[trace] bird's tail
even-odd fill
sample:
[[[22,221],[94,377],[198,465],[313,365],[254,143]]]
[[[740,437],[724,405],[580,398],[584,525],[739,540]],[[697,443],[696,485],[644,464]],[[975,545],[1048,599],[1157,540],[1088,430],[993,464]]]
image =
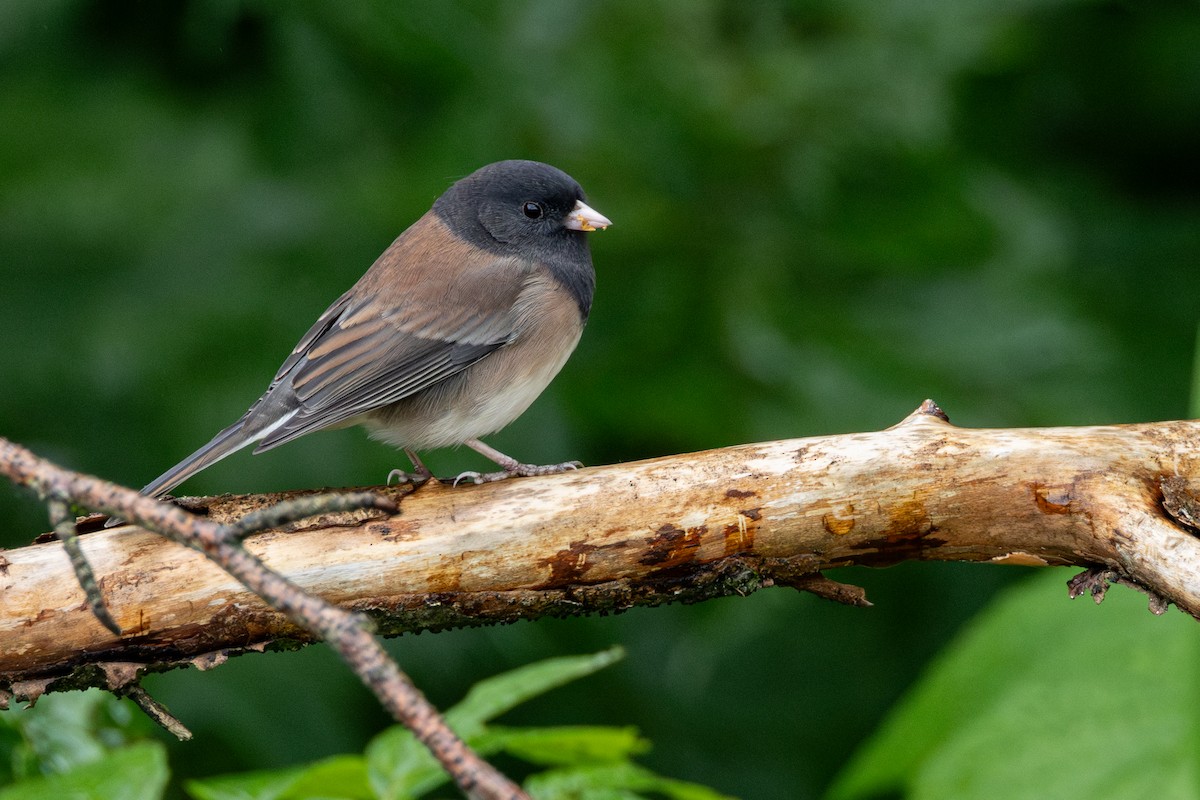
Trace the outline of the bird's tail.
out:
[[[229,455],[253,443],[258,438],[244,430],[244,418],[220,432],[208,443],[147,485],[141,490],[141,494],[153,497],[158,497],[168,492],[196,473]],[[122,518],[112,517],[105,524],[106,529],[126,523]]]
[[[260,437],[247,431],[244,418],[220,432],[208,443],[147,485],[140,491],[143,495],[158,497],[168,492],[193,475],[231,454],[253,443]]]

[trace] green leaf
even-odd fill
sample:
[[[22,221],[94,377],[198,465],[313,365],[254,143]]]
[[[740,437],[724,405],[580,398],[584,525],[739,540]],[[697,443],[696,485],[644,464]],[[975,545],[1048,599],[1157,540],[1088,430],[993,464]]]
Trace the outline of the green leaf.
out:
[[[0,800],[128,800],[157,800],[161,798],[169,776],[164,747],[156,742],[142,742],[113,752],[96,760],[59,774],[30,779],[0,790]]]
[[[639,737],[635,728],[615,728],[583,726],[562,726],[547,728],[524,729],[491,727],[467,740],[475,752],[484,757],[503,751],[534,764],[545,765],[571,765],[618,761],[650,749],[650,742]],[[395,735],[397,742],[386,741],[382,746],[390,748],[402,758],[395,762],[394,780],[387,789],[396,794],[379,796],[401,798],[418,797],[448,781],[448,777],[438,764],[407,730],[393,728],[378,738]]]
[[[674,800],[732,800],[730,798],[702,785],[662,777],[643,767],[628,763],[622,764],[578,766],[547,771],[531,777],[526,781],[524,789],[536,800],[637,800],[651,793]]]
[[[368,779],[365,759],[357,755],[345,755],[327,759],[311,766],[303,771],[295,782],[281,797],[285,800],[305,800],[309,798],[344,798],[348,800],[373,800],[376,796],[372,790]]]
[[[437,762],[406,728],[399,726],[392,726],[374,738],[368,745],[365,751],[369,783],[375,795],[382,800],[405,800],[416,797],[446,782],[448,777]]]
[[[1065,599],[1064,571],[1050,570],[1004,593],[939,657],[847,767],[828,794],[834,800],[847,800],[900,791],[913,798],[1034,798],[1078,796],[1193,798],[1197,795],[1200,742],[1196,710],[1200,694],[1200,642],[1193,620],[1175,612],[1158,619],[1147,613],[1144,596],[1120,587],[1111,588],[1103,605]]]
[[[502,750],[529,763],[550,766],[590,764],[622,761],[651,750],[651,742],[639,736],[637,729],[633,727],[622,728],[599,726],[559,726],[555,727],[520,729],[493,727],[474,744],[493,751]]]
[[[281,770],[258,771],[187,781],[184,786],[189,796],[198,800],[279,800],[287,789],[293,784],[304,770],[303,766]]]
[[[332,757],[309,766],[270,771],[262,771],[189,781],[185,787],[190,795],[198,800],[315,800],[319,798],[331,800],[374,800],[375,795],[367,782],[365,760],[359,756],[344,755]]]
[[[591,655],[552,658],[503,673],[475,684],[464,699],[445,714],[449,726],[485,757],[498,745],[497,740],[479,741],[485,734],[485,723],[525,701],[571,681],[598,671],[623,657],[623,649],[616,647]],[[447,777],[435,760],[406,728],[394,726],[373,739],[366,749],[369,782],[377,796],[383,800],[402,800],[419,796],[446,782]]]
[[[618,646],[591,655],[569,656],[548,659],[518,668],[481,681],[474,685],[463,700],[447,712],[446,718],[452,728],[462,736],[469,737],[485,723],[526,701],[560,686],[599,671],[624,657],[624,650]]]
[[[124,746],[146,726],[144,718],[130,714],[133,705],[97,688],[81,692],[55,693],[42,698],[35,708],[14,708],[0,715],[5,735],[0,736],[0,750],[11,769],[10,775],[0,769],[0,780],[68,772],[76,767],[99,760],[112,751]]]

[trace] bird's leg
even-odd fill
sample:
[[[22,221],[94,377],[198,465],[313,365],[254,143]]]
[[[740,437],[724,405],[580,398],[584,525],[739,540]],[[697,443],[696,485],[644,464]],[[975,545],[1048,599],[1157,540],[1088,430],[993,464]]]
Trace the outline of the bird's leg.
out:
[[[398,483],[411,483],[415,485],[422,485],[432,477],[432,473],[422,461],[414,450],[405,447],[404,451],[414,467],[414,472],[410,473],[399,469],[393,469],[388,474],[385,484],[390,485],[394,481]]]
[[[464,443],[501,467],[501,471],[489,473],[470,471],[461,473],[454,481],[455,486],[461,481],[468,480],[477,484],[496,481],[518,476],[522,477],[557,474],[583,467],[579,461],[573,461],[549,465],[536,465],[522,463],[477,439],[470,439]]]

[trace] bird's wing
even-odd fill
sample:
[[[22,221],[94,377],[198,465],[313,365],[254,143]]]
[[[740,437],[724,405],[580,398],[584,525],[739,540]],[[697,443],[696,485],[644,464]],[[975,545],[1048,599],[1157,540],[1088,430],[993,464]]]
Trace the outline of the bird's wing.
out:
[[[446,263],[455,256],[455,247],[414,261],[396,242],[354,288],[329,307],[298,344],[277,374],[268,391],[247,414],[243,428],[261,431],[255,452],[269,449],[309,432],[334,425],[412,395],[458,373],[509,342],[517,330],[520,314],[518,299],[527,285],[531,264],[527,261],[471,251],[462,256],[471,262]]]

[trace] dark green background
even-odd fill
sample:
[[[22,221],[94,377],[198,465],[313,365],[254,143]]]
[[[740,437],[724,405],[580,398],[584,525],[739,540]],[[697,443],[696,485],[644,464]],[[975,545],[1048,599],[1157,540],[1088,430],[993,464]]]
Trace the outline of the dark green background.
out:
[[[613,2],[460,3],[5,0],[0,9],[0,433],[70,466],[138,487],[194,449],[248,407],[307,325],[453,180],[494,159],[543,159],[570,172],[616,226],[592,238],[599,285],[591,322],[576,355],[532,411],[491,442],[527,460],[608,463],[750,441],[886,427],[932,396],[963,426],[1013,426],[1131,422],[1187,416],[1200,284],[1200,8],[1193,2]],[[477,678],[548,655],[625,644],[630,656],[621,666],[523,709],[514,721],[636,723],[656,742],[652,766],[748,798],[814,797],[947,636],[1017,570],[912,564],[884,572],[849,570],[838,577],[867,585],[876,608],[853,611],[781,589],[692,607],[404,638],[390,647],[435,701],[449,703]],[[177,671],[148,683],[198,735],[172,752],[182,776],[278,765],[356,749],[387,720],[325,649],[241,658],[209,674]],[[402,458],[355,430],[318,434],[260,457],[238,454],[185,485],[193,493],[378,483]],[[36,503],[0,487],[4,544],[20,544],[46,527]],[[439,451],[429,461],[442,474],[483,465],[472,453]]]

